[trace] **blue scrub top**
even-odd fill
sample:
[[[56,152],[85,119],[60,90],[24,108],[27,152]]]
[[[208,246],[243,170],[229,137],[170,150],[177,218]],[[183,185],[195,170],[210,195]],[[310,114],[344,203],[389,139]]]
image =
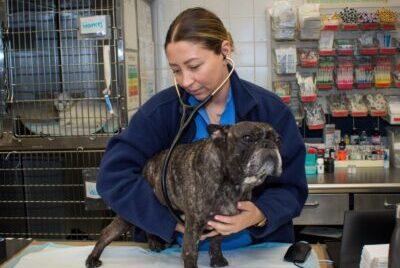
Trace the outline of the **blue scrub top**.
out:
[[[243,247],[251,244],[252,240],[249,231],[245,229],[240,232],[224,237],[221,245],[223,250],[227,250],[232,249]],[[211,123],[205,108],[201,108],[195,118],[196,128],[196,132],[193,141],[196,141],[201,139],[208,138],[207,126]],[[235,111],[234,100],[232,97],[232,91],[230,86],[228,97],[226,102],[225,109],[220,119],[220,125],[231,125],[236,123]],[[209,246],[209,239],[199,242],[199,250],[208,250]],[[196,105],[200,102],[191,95],[188,100],[191,105]],[[178,244],[183,245],[183,236],[179,233],[176,238]]]
[[[203,106],[198,112],[195,118],[196,128],[196,132],[192,142],[202,139],[208,138],[207,125],[211,124],[207,112]],[[236,123],[234,101],[232,97],[232,91],[230,87],[229,89],[228,97],[226,102],[225,109],[220,119],[220,125],[231,125]],[[194,106],[200,103],[192,96],[190,96],[188,100],[190,105]]]

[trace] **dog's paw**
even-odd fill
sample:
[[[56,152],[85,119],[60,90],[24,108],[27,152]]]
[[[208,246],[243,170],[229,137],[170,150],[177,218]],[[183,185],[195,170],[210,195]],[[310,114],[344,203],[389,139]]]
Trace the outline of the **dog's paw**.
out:
[[[150,250],[156,252],[160,252],[165,249],[166,249],[166,243],[157,239],[148,239],[148,243],[149,247]]]
[[[228,261],[224,258],[226,257],[220,256],[216,256],[212,258],[211,258],[210,262],[210,266],[213,267],[224,267],[229,265]]]
[[[89,256],[86,261],[86,268],[94,268],[98,267],[102,265],[102,261],[97,258],[96,258]]]

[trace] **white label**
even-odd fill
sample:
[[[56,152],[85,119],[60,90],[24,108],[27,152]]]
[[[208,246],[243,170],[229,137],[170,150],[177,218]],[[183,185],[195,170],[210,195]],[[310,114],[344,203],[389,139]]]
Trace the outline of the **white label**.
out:
[[[107,29],[106,16],[105,17],[104,15],[100,16],[80,17],[80,32],[82,35],[87,34],[93,34],[104,33],[104,36],[107,31]]]
[[[400,148],[400,143],[394,143],[393,146],[394,151],[395,150],[399,150]]]
[[[86,196],[86,197],[94,199],[101,199],[101,198],[97,191],[96,187],[96,183],[94,182],[85,182]]]

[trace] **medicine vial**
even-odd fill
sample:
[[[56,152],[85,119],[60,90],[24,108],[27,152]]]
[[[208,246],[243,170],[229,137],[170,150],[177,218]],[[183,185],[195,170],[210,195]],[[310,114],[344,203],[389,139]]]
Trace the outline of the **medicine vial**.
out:
[[[321,156],[321,158],[318,158],[317,161],[317,173],[319,174],[323,174],[325,169],[324,164],[324,160]]]
[[[354,145],[359,144],[359,134],[357,129],[355,128],[353,128],[350,138],[350,144]]]
[[[371,143],[374,145],[380,145],[381,143],[381,136],[378,128],[375,128],[371,137]]]

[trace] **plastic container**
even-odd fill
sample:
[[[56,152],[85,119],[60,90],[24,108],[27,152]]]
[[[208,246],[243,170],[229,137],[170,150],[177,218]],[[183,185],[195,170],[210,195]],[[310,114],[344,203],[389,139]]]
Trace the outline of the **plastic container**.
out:
[[[359,30],[359,27],[357,23],[342,23],[342,30],[347,31],[354,31]]]
[[[380,26],[381,29],[385,31],[397,30],[396,29],[396,24],[394,23],[381,23]]]
[[[335,40],[335,44],[336,50],[338,55],[343,56],[351,56],[354,54],[355,44],[353,40],[349,39],[337,39]]]
[[[339,29],[339,18],[335,15],[323,15],[321,18],[322,26],[322,30],[325,31],[338,31]]]
[[[390,165],[396,168],[400,168],[400,128],[398,127],[387,127],[386,129],[390,153]]]
[[[321,49],[319,51],[319,55],[322,56],[335,56],[336,54],[336,50],[332,49],[333,50]]]
[[[317,88],[323,90],[329,90],[333,88],[333,82],[321,82],[317,81]]]
[[[398,88],[400,88],[400,66],[397,61],[398,59],[398,57],[396,57],[396,62],[395,69],[392,74],[393,79],[394,83],[394,86]]]
[[[337,89],[340,90],[351,90],[353,87],[353,82],[337,82],[336,85]]]
[[[318,40],[320,37],[320,28],[301,28],[300,31],[300,39],[303,40]]]
[[[274,40],[279,41],[295,40],[295,37],[296,29],[291,27],[286,27],[288,28],[279,28],[273,29],[272,34]]]
[[[305,163],[305,169],[306,175],[313,175],[317,173],[317,167],[316,162],[317,158],[316,154],[306,154]]]
[[[358,82],[360,83],[356,83],[356,88],[359,89],[370,89],[372,87],[372,83],[364,82]]]
[[[320,158],[317,158],[317,173],[319,174],[323,174],[325,169],[324,166],[324,159],[322,157],[318,157]]]
[[[393,125],[399,125],[400,123],[400,96],[386,96],[386,98],[388,106],[388,114],[385,118],[386,121]]]
[[[317,66],[318,62],[318,51],[315,49],[301,48],[303,49],[298,49],[298,54],[299,60],[301,67],[306,68],[312,68]]]
[[[392,38],[390,44],[387,45],[389,46],[383,47],[382,48],[382,44],[379,48],[379,54],[384,55],[395,55],[397,51],[398,42],[397,42],[395,38]]]
[[[294,46],[280,46],[274,49],[274,64],[275,70],[277,74],[295,74],[297,69],[296,70],[297,64],[297,54],[296,47]]]
[[[371,56],[373,55],[377,55],[378,51],[378,48],[376,47],[360,47],[360,54],[362,55]]]
[[[284,103],[290,103],[291,99],[291,87],[290,82],[284,81],[275,81],[273,84],[273,89],[274,93],[280,97]]]
[[[377,30],[379,28],[379,24],[377,23],[360,23],[359,27],[360,27],[361,30]]]

